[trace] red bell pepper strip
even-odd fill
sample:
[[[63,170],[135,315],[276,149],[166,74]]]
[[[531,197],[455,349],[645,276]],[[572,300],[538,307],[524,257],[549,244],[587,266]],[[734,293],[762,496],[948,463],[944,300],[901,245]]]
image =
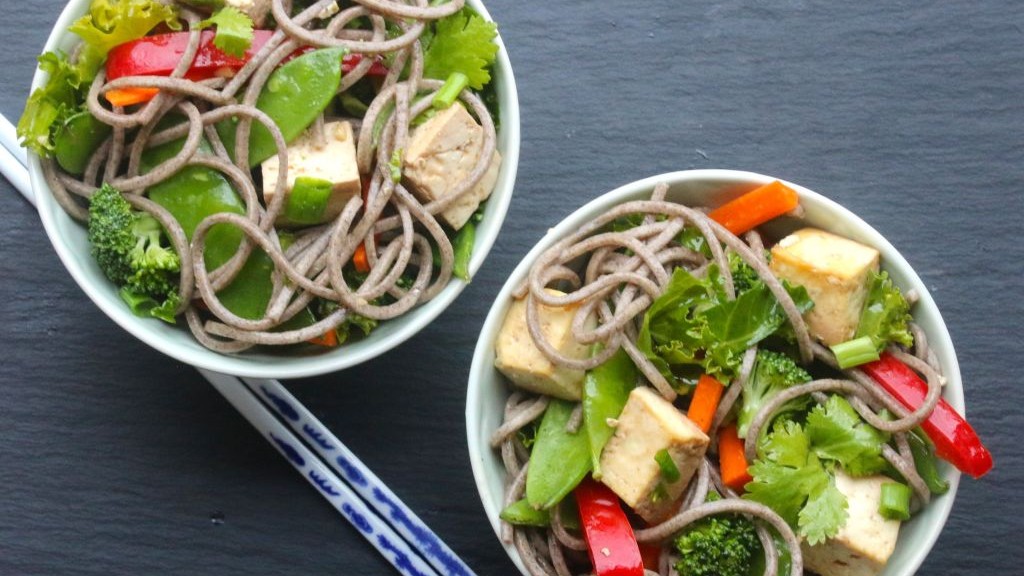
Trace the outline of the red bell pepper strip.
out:
[[[944,400],[940,398],[936,408],[921,426],[935,445],[936,455],[952,464],[961,471],[977,479],[987,473],[993,466],[992,456],[973,429],[955,409]],[[879,360],[863,365],[859,368],[877,382],[888,392],[910,410],[914,410],[922,404],[927,393],[928,385],[911,368],[888,353],[882,353]]]
[[[173,32],[148,36],[116,46],[109,52],[106,67],[107,79],[112,80],[127,76],[168,76],[179,63],[188,43],[189,32]],[[229,76],[236,72],[270,39],[274,32],[270,30],[255,30],[251,46],[242,57],[235,57],[227,54],[214,46],[213,41],[215,33],[209,29],[201,33],[200,45],[194,60],[185,77],[191,80],[202,80],[221,75]],[[342,70],[345,74],[361,62],[363,55],[354,53],[344,56]],[[378,56],[367,74],[376,77],[386,75],[388,71]],[[294,56],[310,49],[300,48]]]
[[[618,497],[607,487],[588,477],[578,485],[574,492],[579,509],[581,523],[594,569],[595,576],[644,576],[644,567],[640,551],[632,527],[620,506]]]

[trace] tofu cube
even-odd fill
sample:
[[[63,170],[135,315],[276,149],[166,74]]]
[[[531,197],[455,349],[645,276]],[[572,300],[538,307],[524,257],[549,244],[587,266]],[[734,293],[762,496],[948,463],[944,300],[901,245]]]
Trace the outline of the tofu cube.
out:
[[[782,239],[771,250],[771,269],[777,276],[795,284],[804,286],[815,305],[805,316],[811,335],[827,345],[831,346],[851,339],[855,333],[868,290],[868,276],[879,268],[879,252],[875,249],[845,238],[813,228],[804,228]]]
[[[602,474],[601,480],[640,516],[650,523],[662,522],[672,515],[678,507],[680,498],[702,461],[709,443],[709,437],[672,404],[649,387],[637,387],[632,391],[615,427],[615,432],[602,451],[600,462]],[[655,457],[662,450],[666,450],[680,472],[680,478],[674,482],[667,482]]]
[[[320,222],[328,222],[336,218],[350,199],[361,193],[361,185],[356,160],[353,132],[350,122],[328,122],[324,126],[326,145],[319,147],[315,145],[310,131],[305,132],[288,146],[288,169],[286,194],[290,193],[296,179],[301,176],[322,179],[332,183],[332,192]],[[280,168],[276,154],[262,163],[262,172],[265,202],[268,206],[278,192],[275,187]],[[290,224],[282,212],[276,223],[283,225]]]
[[[403,175],[416,195],[425,203],[442,198],[454,191],[455,187],[467,177],[477,163],[483,144],[483,129],[461,104],[456,103],[439,112],[423,124],[413,130],[403,161]],[[483,201],[488,198],[496,182],[501,162],[501,156],[496,150],[485,174],[475,186],[462,195],[437,216],[456,230],[462,227]]]
[[[881,475],[859,478],[851,477],[841,471],[836,472],[836,487],[846,496],[848,503],[848,519],[835,537],[823,543],[811,546],[806,543],[802,545],[805,566],[822,576],[874,576],[882,572],[896,545],[900,522],[883,518],[878,511],[881,498],[881,487],[883,483],[893,481]]]
[[[258,28],[264,25],[267,17],[271,10],[271,6],[272,0],[225,0],[224,4],[235,8],[247,15],[253,20],[254,26]]]
[[[582,396],[582,384],[585,375],[584,371],[554,365],[537,347],[528,329],[526,315],[526,298],[514,301],[511,305],[497,337],[495,346],[496,356],[495,365],[514,385],[529,391],[569,400],[580,400]],[[572,334],[572,322],[579,306],[553,307],[538,303],[538,315],[542,333],[549,344],[567,357],[581,359],[589,356],[589,346],[576,342]],[[595,317],[591,316],[587,319],[588,330],[596,325]],[[557,290],[547,289],[551,293],[561,295]]]

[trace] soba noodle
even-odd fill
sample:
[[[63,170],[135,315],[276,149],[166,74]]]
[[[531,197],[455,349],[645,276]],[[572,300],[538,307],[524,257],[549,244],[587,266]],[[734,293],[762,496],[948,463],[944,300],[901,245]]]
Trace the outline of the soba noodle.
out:
[[[665,288],[675,267],[684,267],[696,275],[703,274],[710,262],[717,262],[729,299],[736,296],[725,253],[731,250],[752,268],[780,303],[796,337],[800,355],[805,363],[815,359],[836,369],[836,361],[830,350],[811,340],[807,325],[795,303],[766,263],[761,236],[755,232],[739,239],[700,211],[665,200],[667,186],[658,185],[649,200],[627,202],[598,217],[541,254],[515,297],[526,299],[527,323],[537,349],[556,366],[588,371],[604,362],[621,348],[627,352],[649,384],[672,402],[677,393],[635,343],[643,313]],[[916,507],[927,503],[931,492],[916,471],[906,435],[932,411],[941,391],[941,377],[922,330],[914,327],[915,345],[911,353],[893,347],[890,352],[924,376],[930,385],[925,403],[918,410],[908,411],[859,369],[846,370],[841,378],[820,379],[786,389],[764,404],[753,418],[745,437],[748,462],[757,457],[757,438],[778,409],[794,398],[809,395],[817,402],[825,402],[825,392],[844,396],[864,419],[882,431],[893,433],[897,449],[884,445],[883,456],[913,489]],[[675,574],[671,538],[699,519],[720,514],[738,514],[753,519],[766,557],[767,574],[775,575],[778,555],[769,527],[780,536],[792,559],[790,575],[803,575],[800,541],[788,524],[772,508],[741,498],[722,482],[716,463],[706,458],[683,495],[681,507],[675,515],[660,524],[635,530],[638,542],[663,545],[660,574]],[[523,497],[529,456],[517,432],[541,416],[549,398],[516,391],[509,397],[503,423],[492,436],[492,446],[499,448],[510,482],[505,498],[506,505]],[[565,527],[557,505],[541,547],[528,536],[540,530],[502,523],[503,540],[514,543],[531,575],[568,574],[564,555],[587,549],[583,539]],[[545,340],[537,315],[540,305],[577,307],[571,333],[578,343],[602,343],[601,352],[583,360],[566,357]],[[721,399],[709,435],[713,440],[737,401],[744,383],[752,374],[757,345],[747,349],[737,374]],[[671,241],[686,227],[696,228],[710,247],[710,260]],[[629,216],[640,224],[618,232],[610,224]],[[896,420],[886,420],[877,414],[882,408],[896,415]],[[584,319],[596,314],[598,326],[588,328]],[[708,502],[707,493],[716,490],[724,499]],[[554,286],[567,293],[547,291]]]
[[[429,22],[455,13],[464,7],[464,0],[432,6],[424,0],[409,3],[393,0],[362,0],[331,15],[335,0],[321,0],[293,15],[289,0],[273,0],[271,10],[278,29],[233,77],[194,81],[185,77],[200,47],[199,15],[184,5],[178,6],[181,19],[190,32],[182,60],[168,77],[133,76],[107,80],[101,69],[86,98],[89,113],[112,128],[111,136],[94,151],[81,178],[62,172],[53,159],[43,159],[44,174],[57,201],[73,219],[87,221],[86,200],[105,182],[119,189],[136,209],[150,214],[160,222],[181,259],[180,313],[200,344],[220,352],[237,353],[255,345],[283,345],[304,342],[336,328],[353,314],[376,321],[394,318],[435,297],[452,278],[454,255],[451,241],[437,216],[482,181],[496,150],[495,124],[479,95],[464,89],[458,98],[483,128],[482,150],[472,170],[448,194],[425,204],[389,173],[389,161],[408,144],[411,121],[426,110],[444,82],[423,77],[424,57],[420,39]],[[283,251],[275,221],[283,209],[284,194],[278,194],[264,207],[247,163],[250,131],[254,122],[263,126],[273,138],[279,165],[275,189],[284,190],[288,178],[287,145],[277,124],[255,105],[273,70],[302,46],[347,48],[352,54],[385,55],[394,59],[362,121],[354,120],[358,168],[369,184],[365,200],[356,195],[332,222],[296,231],[293,245]],[[145,197],[145,192],[187,166],[202,166],[222,173],[245,202],[245,214],[219,213],[199,223],[189,244],[181,225],[167,211]],[[253,250],[263,250],[274,263],[272,298],[261,318],[244,318],[229,310],[217,293],[236,278]],[[217,268],[209,271],[203,254],[210,229],[224,224],[239,229],[244,236],[234,256]],[[131,111],[105,105],[102,98],[110,89],[129,88],[159,88],[155,98]],[[316,298],[336,303],[336,308],[310,325],[295,329],[281,328]],[[181,151],[143,174],[141,157],[147,149],[184,138]],[[371,272],[357,285],[341,271],[360,247],[365,247]],[[364,78],[375,59],[366,56],[341,78],[340,94]],[[226,149],[213,125],[230,118],[238,119],[234,150]],[[314,142],[324,142],[324,117],[322,113],[311,128]],[[367,29],[350,28],[357,19],[370,23]],[[185,119],[164,128],[170,115]],[[205,137],[213,152],[203,152],[200,145]]]

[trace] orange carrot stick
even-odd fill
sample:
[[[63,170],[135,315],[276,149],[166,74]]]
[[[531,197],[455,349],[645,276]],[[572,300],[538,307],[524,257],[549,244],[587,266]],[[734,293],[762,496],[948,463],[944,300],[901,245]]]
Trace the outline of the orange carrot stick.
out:
[[[310,343],[327,347],[334,347],[338,346],[338,339],[336,331],[332,329],[326,332],[322,335],[309,340],[308,342]]]
[[[744,233],[772,219],[794,210],[799,205],[799,198],[796,192],[777,180],[748,192],[710,212],[708,216],[736,235]]]
[[[744,442],[738,436],[736,425],[731,425],[721,429],[719,433],[719,448],[720,470],[723,483],[738,492],[742,492],[747,483],[754,481],[748,472],[748,465],[744,450]]]
[[[716,379],[706,374],[700,377],[697,384],[686,416],[706,433],[710,430],[713,419],[725,387]]]
[[[160,90],[156,88],[138,88],[130,87],[128,88],[116,89],[108,90],[105,94],[105,98],[114,106],[126,107],[132,105],[147,102],[153,98]]]
[[[352,258],[355,269],[361,273],[368,273],[370,270],[365,244],[359,244],[354,253]]]

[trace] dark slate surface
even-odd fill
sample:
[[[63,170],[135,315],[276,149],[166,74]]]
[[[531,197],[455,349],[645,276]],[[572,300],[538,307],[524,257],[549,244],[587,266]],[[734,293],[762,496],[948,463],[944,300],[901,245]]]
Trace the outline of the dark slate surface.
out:
[[[922,571],[926,574],[1007,574],[1020,572],[1023,463],[1018,436],[1024,425],[1019,367],[1024,267],[1020,248],[1024,117],[1024,4],[1016,1],[770,2],[517,2],[494,0],[489,7],[501,25],[519,83],[523,122],[522,160],[509,222],[480,275],[441,319],[387,357],[333,376],[290,383],[290,387],[481,574],[514,574],[483,515],[472,481],[464,438],[464,391],[472,347],[491,300],[517,261],[550,225],[590,198],[633,179],[676,169],[714,167],[754,170],[799,182],[847,205],[888,236],[920,273],[944,312],[959,353],[971,419],[995,455],[996,469],[981,482],[964,480],[949,522]],[[103,316],[65,274],[28,204],[0,181],[0,209],[5,223],[0,262],[0,574],[388,574],[388,566],[194,371],[144,347]],[[37,55],[62,3],[58,0],[1,1],[0,110],[11,119],[19,116]]]

